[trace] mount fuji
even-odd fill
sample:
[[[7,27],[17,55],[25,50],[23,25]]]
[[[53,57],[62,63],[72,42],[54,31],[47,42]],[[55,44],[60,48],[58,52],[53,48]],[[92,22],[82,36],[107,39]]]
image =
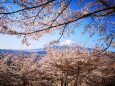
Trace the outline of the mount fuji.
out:
[[[59,43],[60,46],[65,46],[66,45],[71,46],[75,44],[72,40],[66,40]]]
[[[84,49],[84,47],[80,45],[69,39],[62,41],[54,45],[53,47],[57,49],[61,49],[62,47],[62,49],[71,48],[79,48],[80,50]],[[86,48],[88,51],[92,51],[93,49],[94,48],[90,48],[86,47]]]

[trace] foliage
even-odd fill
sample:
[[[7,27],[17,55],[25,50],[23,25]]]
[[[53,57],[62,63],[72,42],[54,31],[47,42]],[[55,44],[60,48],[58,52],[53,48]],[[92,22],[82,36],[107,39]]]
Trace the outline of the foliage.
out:
[[[85,51],[85,53],[76,48],[69,48],[60,50],[52,48],[48,48],[50,49],[47,49],[48,54],[40,60],[37,60],[38,57],[34,55],[28,56],[21,55],[19,56],[15,55],[11,55],[5,54],[7,55],[2,55],[0,59],[0,86],[98,86],[114,86],[115,78],[115,59],[114,57],[115,53],[105,53],[102,55],[98,56],[98,57],[93,55],[93,53],[87,53],[87,51]]]
[[[2,34],[6,34],[22,36],[25,38],[22,41],[23,43],[28,45],[28,37],[35,39],[39,39],[42,36],[47,33],[51,33],[55,31],[55,30],[59,30],[61,35],[59,39],[65,34],[74,32],[74,31],[76,28],[75,27],[83,26],[84,30],[85,33],[85,31],[89,32],[90,36],[94,35],[95,33],[96,32],[97,32],[102,36],[100,40],[104,40],[104,43],[106,40],[107,46],[110,46],[110,44],[113,44],[115,35],[114,34],[114,29],[115,21],[114,23],[115,9],[115,1],[113,0],[3,0],[1,1],[0,2],[0,33]],[[84,26],[84,22],[86,23]],[[87,20],[88,22],[84,21]]]

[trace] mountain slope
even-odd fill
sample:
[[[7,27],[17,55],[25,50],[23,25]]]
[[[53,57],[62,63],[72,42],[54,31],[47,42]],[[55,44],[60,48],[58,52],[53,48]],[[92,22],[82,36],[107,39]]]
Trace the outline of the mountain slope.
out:
[[[0,49],[0,54],[6,54],[4,53],[11,54],[41,54],[39,55],[44,54],[46,54],[46,51],[43,49],[39,49],[41,50],[37,49],[33,50],[35,49],[30,50],[32,49],[28,50],[16,50],[4,49]]]

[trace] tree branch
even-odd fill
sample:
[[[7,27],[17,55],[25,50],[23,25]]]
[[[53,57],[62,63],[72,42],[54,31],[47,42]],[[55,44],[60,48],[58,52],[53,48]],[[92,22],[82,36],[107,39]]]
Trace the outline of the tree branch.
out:
[[[111,6],[113,7],[109,7],[97,10],[93,12],[88,13],[77,18],[73,20],[68,21],[63,23],[61,23],[57,25],[53,25],[48,27],[44,29],[38,30],[31,32],[26,33],[20,32],[22,33],[17,32],[16,34],[24,35],[27,34],[32,34],[38,32],[44,31],[49,29],[49,31],[52,27],[53,28],[67,24],[75,22],[79,20],[90,16],[96,14],[94,13],[99,13],[100,12],[109,10],[114,9],[115,9],[115,6]]]
[[[6,12],[0,13],[1,14],[12,14],[16,13],[27,10],[40,7],[44,5],[46,5],[56,0],[51,0],[45,3],[43,3],[39,5],[31,7],[29,7],[19,10],[11,12]]]

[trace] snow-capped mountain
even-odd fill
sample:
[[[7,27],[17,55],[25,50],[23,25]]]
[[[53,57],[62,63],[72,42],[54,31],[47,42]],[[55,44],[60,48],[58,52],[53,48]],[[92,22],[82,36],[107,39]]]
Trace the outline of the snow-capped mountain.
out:
[[[66,48],[75,47],[76,45],[77,44],[73,41],[69,39],[63,41],[59,41],[61,42],[55,44],[53,47],[54,48],[58,49],[62,48]]]
[[[77,48],[81,50],[83,50],[85,47],[82,46],[69,39],[62,41],[54,45],[53,48],[60,49],[73,48]],[[90,48],[86,47],[87,50],[92,51],[93,49],[94,48]]]
[[[63,41],[58,44],[61,46],[62,46],[66,45],[71,46],[75,44],[73,41],[68,39],[68,40]]]

